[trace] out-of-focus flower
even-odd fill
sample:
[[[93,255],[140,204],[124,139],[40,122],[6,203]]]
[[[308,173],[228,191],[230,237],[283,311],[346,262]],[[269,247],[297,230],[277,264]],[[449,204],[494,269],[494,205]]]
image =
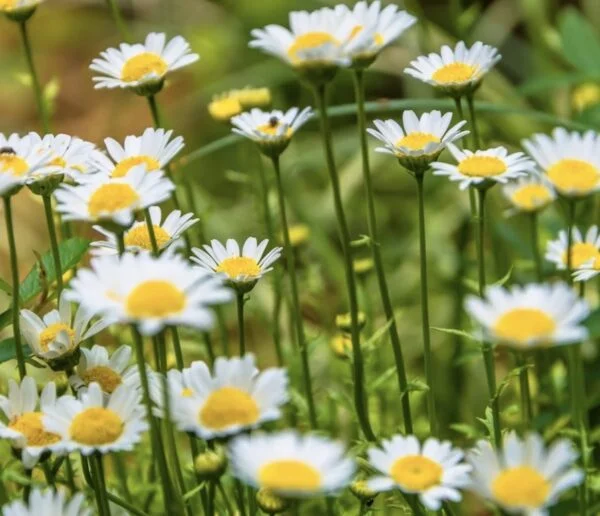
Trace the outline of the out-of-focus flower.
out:
[[[208,106],[208,110],[212,118],[218,121],[228,121],[233,117],[253,108],[267,108],[271,103],[271,92],[267,87],[259,88],[246,87],[241,89],[236,89],[214,96]]]
[[[85,496],[83,493],[75,493],[69,501],[66,500],[65,492],[61,490],[54,491],[52,488],[45,491],[35,488],[31,492],[27,502],[20,500],[14,501],[2,507],[2,515],[7,516],[92,516],[92,511],[84,506]]]
[[[541,211],[556,199],[556,194],[552,185],[545,176],[536,172],[530,172],[527,176],[518,178],[516,181],[512,181],[503,186],[503,193],[510,203],[514,210],[518,211],[531,213]]]
[[[597,225],[593,225],[587,231],[584,236],[577,226],[572,228],[572,239],[570,251],[571,267],[573,270],[578,269],[591,262],[600,261],[600,233]],[[545,259],[555,264],[558,270],[566,270],[568,263],[568,236],[566,230],[560,230],[557,240],[548,241]]]
[[[600,86],[595,83],[584,83],[575,88],[572,93],[571,98],[573,106],[578,112],[582,112],[591,107],[598,105],[600,102]]]
[[[45,0],[0,0],[0,11],[12,20],[20,23],[24,22],[32,16],[36,9]]]

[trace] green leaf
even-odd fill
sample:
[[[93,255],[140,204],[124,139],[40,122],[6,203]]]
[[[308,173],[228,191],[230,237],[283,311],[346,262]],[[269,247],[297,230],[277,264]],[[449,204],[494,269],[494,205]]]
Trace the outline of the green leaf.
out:
[[[3,363],[15,358],[16,358],[15,347],[15,342],[13,337],[10,337],[0,341],[0,363]],[[23,347],[24,357],[26,358],[31,357],[32,353],[29,347],[26,344],[21,347]]]
[[[498,286],[503,286],[508,282],[511,277],[513,270],[513,266],[511,266],[506,274],[501,278],[495,282],[494,281],[493,285]]]
[[[600,71],[600,41],[594,28],[575,7],[565,9],[559,19],[559,29],[561,36],[563,49],[565,56],[574,67],[583,72]]]
[[[400,394],[400,398],[402,398],[407,394],[411,392],[427,392],[430,390],[428,385],[422,380],[417,378],[408,382],[407,389]]]
[[[456,329],[448,328],[435,327],[431,327],[432,330],[438,331],[444,333],[450,334],[456,336],[460,336],[465,338],[469,340],[476,341],[476,342],[480,340],[472,334],[465,331]]]
[[[9,284],[4,280],[0,278],[0,289],[10,295],[12,295],[12,286]]]
[[[383,326],[376,330],[370,338],[363,344],[362,349],[366,351],[370,351],[376,347],[379,342],[385,335],[389,329],[393,322],[393,319],[388,320]]]
[[[473,426],[465,423],[456,423],[450,425],[450,428],[456,432],[464,436],[469,439],[474,440],[481,436],[480,432]]]
[[[564,73],[538,76],[525,81],[517,90],[524,95],[532,95],[546,92],[550,90],[568,87],[586,82],[596,82],[600,80],[600,71],[595,73],[591,72],[581,73],[577,72],[573,73]]]
[[[376,377],[370,384],[368,388],[368,392],[373,392],[378,390],[386,384],[388,380],[396,375],[397,370],[395,365],[389,368],[384,372]]]
[[[521,366],[517,367],[508,372],[508,373],[500,384],[497,388],[494,398],[495,399],[499,398],[504,390],[507,388],[512,380],[520,375],[522,371],[533,367],[532,364],[528,364]]]

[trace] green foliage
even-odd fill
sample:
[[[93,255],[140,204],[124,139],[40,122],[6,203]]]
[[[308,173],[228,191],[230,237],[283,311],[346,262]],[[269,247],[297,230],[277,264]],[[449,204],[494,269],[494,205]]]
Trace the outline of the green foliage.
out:
[[[573,7],[563,10],[559,19],[559,27],[563,51],[565,56],[574,67],[585,73],[596,72],[600,75],[600,41],[594,28],[578,10]]]

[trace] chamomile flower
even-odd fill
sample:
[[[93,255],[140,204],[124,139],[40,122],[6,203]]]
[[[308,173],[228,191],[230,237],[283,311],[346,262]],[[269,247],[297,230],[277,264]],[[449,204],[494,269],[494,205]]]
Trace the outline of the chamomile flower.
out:
[[[171,248],[175,249],[181,246],[182,242],[181,235],[188,229],[199,221],[192,213],[182,214],[180,210],[174,210],[162,221],[161,207],[153,206],[149,208],[150,217],[159,251]],[[124,234],[125,250],[132,252],[148,252],[153,250],[151,241],[146,221],[142,220],[134,223]],[[99,226],[94,226],[94,229],[106,237],[107,240],[91,242],[93,255],[113,255],[118,254],[118,246],[115,234]]]
[[[174,189],[174,184],[160,171],[148,174],[145,165],[139,165],[130,170],[126,176],[118,178],[109,178],[103,174],[95,174],[86,181],[79,185],[64,185],[56,191],[57,211],[63,214],[63,220],[78,220],[103,223],[113,223],[121,226],[128,227],[134,222],[135,214],[144,209],[162,202],[168,199]]]
[[[0,0],[0,11],[13,21],[24,22],[32,16],[36,9],[44,0]]]
[[[210,246],[204,244],[203,249],[193,248],[191,260],[198,264],[200,268],[225,278],[234,288],[239,289],[251,290],[259,279],[272,269],[271,265],[281,256],[282,248],[277,246],[263,256],[268,243],[266,239],[258,243],[256,238],[250,236],[244,243],[241,249],[238,243],[232,239],[228,239],[225,246],[216,240],[212,240]]]
[[[288,378],[285,369],[272,368],[259,372],[255,365],[255,357],[250,353],[242,357],[226,358],[218,357],[215,362],[212,376],[207,364],[199,361],[193,363],[189,370],[184,371],[181,385],[177,384],[177,378],[173,378],[170,383],[176,390],[173,397],[174,403],[172,409],[174,422],[180,430],[194,433],[203,439],[210,439],[236,434],[247,429],[255,428],[266,422],[278,419],[281,415],[280,407],[288,400],[287,392]]]
[[[232,297],[231,291],[224,286],[222,279],[192,266],[185,260],[171,253],[164,253],[159,258],[143,252],[143,254],[126,254],[120,257],[106,256],[93,259],[91,263],[91,269],[80,269],[70,284],[67,293],[70,299],[85,304],[86,308],[95,313],[105,315],[116,322],[136,324],[143,335],[154,335],[167,326],[180,325],[206,330],[212,327],[214,317],[211,309],[212,305],[229,301]]]
[[[21,187],[23,183],[16,177],[11,174],[6,174],[0,173],[0,197],[7,195],[9,195],[17,190]]]
[[[501,452],[496,452],[488,441],[480,441],[467,458],[473,467],[471,489],[486,499],[492,502],[511,514],[521,514],[529,516],[547,516],[549,508],[556,503],[561,495],[571,488],[580,484],[584,478],[583,471],[573,467],[578,455],[571,443],[565,439],[560,439],[547,448],[539,434],[530,434],[521,441],[513,431],[504,438],[504,445]]]
[[[519,178],[504,185],[502,189],[504,195],[511,205],[514,211],[532,213],[540,211],[553,202],[557,197],[554,189],[552,185],[545,176],[536,172],[531,172],[525,176]]]
[[[195,62],[199,60],[199,55],[191,52],[189,43],[181,36],[176,36],[167,43],[165,33],[149,33],[144,44],[135,44],[121,43],[119,49],[111,48],[101,53],[99,58],[93,59],[90,69],[101,74],[92,78],[96,88],[117,88],[132,89],[142,95],[151,95],[157,93],[162,87],[166,76],[172,72]]]
[[[590,311],[587,302],[579,298],[569,286],[563,283],[553,284],[530,284],[523,287],[515,286],[508,290],[499,286],[487,287],[484,298],[469,296],[466,301],[466,311],[482,326],[484,339],[519,349],[528,349],[539,347],[573,343],[585,339],[588,333],[582,323]]]
[[[130,135],[126,137],[123,145],[110,137],[104,140],[108,155],[101,152],[95,152],[91,158],[94,165],[102,172],[114,178],[120,178],[125,176],[134,168],[144,164],[146,172],[153,172],[165,168],[170,162],[184,147],[184,139],[180,136],[173,138],[173,130],[166,131],[162,129],[147,128],[141,136]]]
[[[427,509],[434,511],[439,510],[443,502],[447,500],[457,502],[462,498],[459,490],[468,485],[471,466],[463,462],[464,453],[452,446],[450,442],[429,438],[422,445],[413,435],[405,436],[397,435],[382,442],[381,448],[375,447],[368,450],[368,458],[371,465],[382,474],[368,480],[367,484],[370,489],[379,492],[397,488],[407,494],[416,494]]]
[[[312,434],[302,435],[289,430],[276,433],[247,435],[236,437],[229,446],[229,456],[233,475],[244,483],[260,489],[267,489],[279,496],[301,498],[333,493],[347,486],[351,481],[355,471],[354,460],[346,456],[343,444]]]
[[[600,267],[600,231],[596,225],[590,227],[584,236],[577,227],[572,227],[572,240],[570,252],[571,256],[571,269],[578,269],[589,263],[594,264],[597,260]],[[567,249],[568,245],[568,238],[567,231],[561,230],[558,235],[557,239],[548,242],[545,259],[555,264],[558,270],[566,270],[568,259]]]
[[[56,168],[51,166],[50,162],[51,160],[50,151],[42,147],[39,143],[39,135],[35,140],[31,133],[21,138],[18,134],[14,133],[7,137],[0,132],[0,177],[8,177],[3,181],[5,193],[17,187],[33,180],[32,173],[41,174],[49,173]]]
[[[405,68],[404,72],[451,95],[460,95],[473,92],[480,84],[484,77],[496,64],[502,58],[496,48],[478,41],[469,49],[462,40],[456,44],[454,49],[445,45],[441,49],[440,54],[431,53],[427,56],[421,56],[411,62],[409,67]]]
[[[218,121],[228,121],[233,117],[245,111],[255,108],[265,108],[271,105],[271,93],[269,88],[253,88],[249,86],[241,89],[236,89],[214,96],[208,106],[208,110],[212,118]]]
[[[118,451],[131,451],[141,439],[142,434],[148,427],[144,417],[145,411],[138,391],[125,385],[118,386],[105,402],[105,395],[98,383],[91,383],[86,391],[77,398],[70,396],[64,396],[58,399],[54,406],[45,411],[43,419],[44,425],[51,431],[61,436],[62,440],[57,448],[67,453],[77,451],[85,455]]]
[[[542,134],[536,134],[529,139],[523,140],[522,145],[538,164],[559,194],[568,197],[579,198],[592,194],[600,189],[600,156],[597,150],[600,145],[600,135],[592,130],[582,134],[575,132],[569,132],[563,128],[555,128],[550,136]]]
[[[61,436],[45,427],[43,420],[43,413],[54,405],[56,401],[56,385],[52,382],[47,383],[39,397],[35,380],[27,375],[19,384],[10,378],[8,388],[8,396],[0,396],[0,408],[7,419],[7,423],[0,423],[0,438],[11,440],[13,447],[19,451],[25,468],[30,469],[37,463],[43,453],[56,450],[57,444],[61,441]]]
[[[434,175],[448,176],[450,180],[459,182],[459,189],[464,190],[470,187],[490,186],[496,183],[506,184],[510,180],[523,176],[534,167],[534,162],[521,152],[509,154],[506,148],[498,147],[485,150],[478,150],[474,152],[469,150],[462,150],[452,144],[448,144],[448,149],[457,162],[455,165],[441,162],[435,162],[431,164]]]
[[[68,502],[64,491],[50,489],[43,491],[34,487],[30,494],[27,503],[21,500],[14,501],[2,507],[2,516],[92,516],[92,511],[84,506],[85,497],[83,493],[76,493]]]

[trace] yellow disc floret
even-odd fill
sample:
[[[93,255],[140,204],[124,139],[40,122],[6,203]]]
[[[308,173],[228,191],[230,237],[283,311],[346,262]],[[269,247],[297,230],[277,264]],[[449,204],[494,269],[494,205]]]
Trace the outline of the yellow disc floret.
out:
[[[546,186],[539,184],[529,184],[521,187],[513,193],[511,199],[514,205],[520,209],[526,211],[533,211],[541,208],[552,201],[552,195],[550,191]]]
[[[533,308],[515,308],[503,314],[496,322],[493,329],[495,334],[500,340],[520,344],[525,344],[531,340],[542,340],[551,336],[556,327],[556,323],[551,317],[541,310]]]
[[[339,42],[330,34],[325,32],[314,31],[316,32],[308,32],[297,37],[287,50],[287,53],[292,63],[297,63],[303,61],[302,53],[308,51],[314,50],[326,45],[330,45],[339,46]]]
[[[210,429],[215,430],[222,430],[235,425],[246,426],[256,423],[259,417],[259,409],[255,400],[247,393],[235,387],[226,386],[216,390],[209,395],[202,407],[199,414],[199,420],[201,424]]]
[[[254,258],[240,256],[238,257],[230,257],[223,260],[215,270],[217,272],[224,273],[231,279],[235,279],[239,277],[246,277],[251,278],[259,276],[261,273],[261,268]]]
[[[478,69],[474,66],[465,63],[455,62],[443,66],[434,72],[431,79],[440,84],[445,85],[458,84],[468,82],[476,78]]]
[[[590,243],[584,242],[579,242],[571,245],[571,268],[578,268],[590,261],[600,259],[600,253],[596,246]],[[567,253],[565,252],[562,257],[563,263],[566,265],[568,261]]]
[[[153,249],[152,244],[146,223],[142,223],[136,225],[126,233],[124,238],[126,247],[136,247],[151,251]],[[159,249],[161,249],[170,241],[171,237],[160,225],[153,225],[154,234],[156,239],[156,243]]]
[[[141,283],[135,287],[128,296],[126,302],[126,310],[129,315],[136,318],[155,318],[166,317],[170,315],[179,313],[185,308],[186,302],[186,298],[184,293],[179,288],[169,281],[157,280],[151,280]]]
[[[401,486],[405,489],[411,492],[421,492],[440,484],[442,479],[443,471],[442,467],[436,462],[422,455],[408,455],[395,461],[391,468],[390,473],[391,477]]]
[[[123,432],[124,423],[120,416],[111,409],[100,407],[92,407],[82,411],[74,417],[69,428],[69,432],[71,439],[79,443],[90,446],[97,446],[109,444],[117,441]]]
[[[88,369],[81,374],[81,376],[86,385],[95,382],[99,384],[103,392],[110,394],[122,383],[122,377],[115,371],[107,366],[98,365]]]
[[[9,173],[14,176],[19,177],[27,173],[29,169],[29,166],[25,160],[16,155],[12,153],[0,153],[0,171],[3,172]]]
[[[262,466],[258,473],[259,483],[261,487],[276,491],[314,492],[318,490],[322,483],[322,478],[320,472],[312,466],[299,460],[289,459],[273,461]]]
[[[141,155],[139,156],[133,156],[125,158],[116,165],[112,173],[113,178],[123,177],[134,167],[145,164],[147,173],[160,169],[160,163],[153,157],[145,155]]]
[[[55,341],[59,334],[59,333],[63,332],[67,335],[69,342],[69,347],[73,342],[75,332],[70,326],[64,323],[55,323],[48,326],[41,332],[39,337],[40,341],[40,346],[44,352],[48,351],[50,344]]]
[[[8,426],[13,430],[22,434],[26,439],[26,446],[46,446],[58,442],[61,438],[56,434],[48,432],[44,429],[41,412],[25,412],[12,420]]]
[[[502,159],[492,156],[471,155],[467,157],[460,162],[458,166],[459,172],[464,175],[474,177],[491,177],[501,175],[507,171],[507,167],[505,163]]]
[[[118,211],[132,207],[139,199],[139,195],[130,185],[122,183],[109,183],[101,186],[91,195],[88,204],[88,210],[91,216],[99,216],[104,213],[114,213]]]
[[[405,135],[396,142],[396,147],[404,147],[414,151],[422,150],[430,143],[439,143],[440,139],[436,136],[432,134],[428,133],[418,132],[414,132]]]
[[[121,79],[125,82],[135,82],[141,80],[149,75],[154,75],[162,78],[166,73],[168,69],[168,65],[162,57],[157,54],[150,52],[143,52],[128,59],[123,66],[121,73]]]
[[[497,501],[506,507],[523,508],[533,509],[541,507],[547,500],[551,490],[551,484],[538,471],[526,465],[506,469],[499,474],[492,483],[491,488],[493,495]]]
[[[559,191],[566,193],[584,194],[589,193],[595,189],[600,181],[600,171],[589,162],[577,159],[563,159],[554,164],[548,169],[547,174],[549,179]]]

